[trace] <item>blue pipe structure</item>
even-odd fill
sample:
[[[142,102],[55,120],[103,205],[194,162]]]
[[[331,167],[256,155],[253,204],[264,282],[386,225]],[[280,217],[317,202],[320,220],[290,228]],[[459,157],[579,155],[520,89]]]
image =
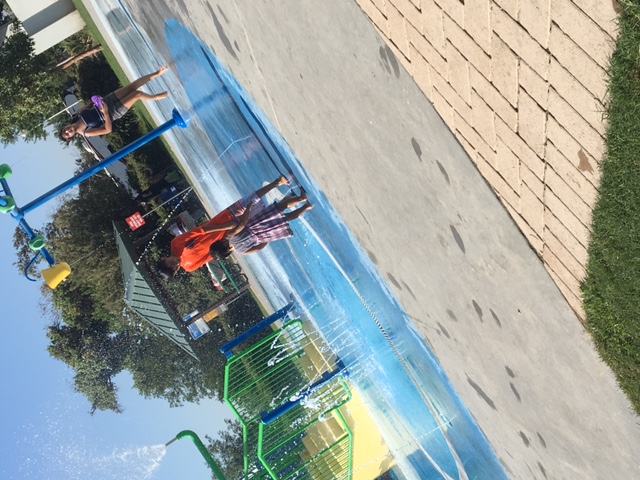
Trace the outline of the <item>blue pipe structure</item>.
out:
[[[172,118],[159,127],[140,138],[92,167],[89,168],[24,206],[21,210],[23,215],[37,208],[62,193],[72,188],[126,156],[161,135],[165,132],[177,125],[182,128],[186,128],[187,124],[175,108],[172,113]]]
[[[172,112],[172,118],[160,126],[112,155],[61,184],[22,207],[16,206],[9,186],[6,180],[11,174],[11,169],[6,165],[0,165],[0,184],[5,195],[0,197],[0,211],[10,214],[18,223],[28,236],[30,240],[30,247],[37,252],[35,257],[31,260],[24,272],[25,277],[31,281],[37,281],[29,277],[28,271],[34,264],[40,254],[52,267],[56,267],[54,259],[45,247],[45,242],[43,238],[35,234],[24,218],[26,214],[36,209],[61,194],[78,185],[161,135],[173,127],[187,128],[188,123],[175,108]],[[46,283],[53,288],[71,272],[68,264],[63,264],[63,277],[60,279],[60,273],[56,273],[53,281],[56,285],[52,286],[43,271]]]
[[[302,392],[294,399],[290,399],[278,407],[271,411],[265,411],[260,414],[262,423],[268,425],[276,420],[289,411],[298,406],[301,402],[318,389],[331,382],[335,378],[340,375],[347,376],[347,371],[343,362],[340,359],[337,364],[336,369],[331,372],[324,372],[319,380]]]
[[[287,315],[294,305],[293,302],[288,304],[250,329],[224,345],[219,350],[226,356],[227,360],[233,357],[232,349],[239,345],[266,328],[279,319]]]

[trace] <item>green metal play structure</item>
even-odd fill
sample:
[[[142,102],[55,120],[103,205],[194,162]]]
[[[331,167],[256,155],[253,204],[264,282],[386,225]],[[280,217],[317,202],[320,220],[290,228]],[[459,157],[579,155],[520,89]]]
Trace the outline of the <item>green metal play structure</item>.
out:
[[[352,397],[345,379],[347,373],[341,361],[326,353],[331,351],[323,344],[321,339],[306,332],[303,323],[297,319],[285,321],[276,331],[265,330],[290,313],[291,303],[249,331],[222,347],[222,351],[227,357],[225,372],[224,398],[242,426],[244,449],[244,476],[245,480],[256,479],[296,480],[313,479],[318,480],[351,479],[353,452],[353,434],[340,410]],[[175,438],[192,438],[218,478],[225,479],[221,471],[193,433],[185,430]]]

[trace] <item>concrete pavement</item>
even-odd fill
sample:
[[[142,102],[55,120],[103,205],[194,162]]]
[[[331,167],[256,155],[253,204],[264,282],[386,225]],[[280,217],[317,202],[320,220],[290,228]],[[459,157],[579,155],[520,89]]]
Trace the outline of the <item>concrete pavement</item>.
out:
[[[276,2],[249,0],[192,1],[179,0],[144,4],[129,2],[134,17],[162,52],[164,20],[176,17],[208,44],[244,86],[283,135],[350,227],[433,349],[452,382],[512,478],[639,478],[640,426],[611,372],[599,359],[582,326],[523,235],[440,116],[354,1],[283,0]]]
[[[609,60],[614,51],[617,34],[617,17],[621,10],[618,0],[527,0],[357,0],[385,41],[435,107],[514,219],[577,315],[585,320],[580,287],[586,272],[592,213],[596,201],[604,152],[605,118]]]

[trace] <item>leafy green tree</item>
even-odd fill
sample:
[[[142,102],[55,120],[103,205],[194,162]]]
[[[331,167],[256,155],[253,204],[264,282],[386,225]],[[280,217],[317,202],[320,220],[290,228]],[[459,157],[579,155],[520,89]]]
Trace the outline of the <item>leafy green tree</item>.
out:
[[[75,318],[66,318],[72,325],[66,325],[56,321],[48,327],[47,335],[51,343],[48,348],[49,352],[53,357],[61,360],[74,369],[76,373],[73,384],[75,391],[86,396],[92,405],[91,414],[98,410],[111,410],[119,413],[121,408],[117,400],[117,389],[113,382],[113,378],[122,371],[128,348],[129,337],[127,333],[115,334],[109,333],[108,325],[104,322],[97,321],[93,318],[82,315]]]
[[[0,47],[0,142],[5,144],[15,143],[20,136],[29,141],[45,138],[46,132],[42,123],[63,107],[60,95],[70,80],[68,76],[62,73],[53,73],[47,66],[51,53],[34,55],[34,42],[21,27],[20,22],[14,22],[15,33],[6,39]]]
[[[60,295],[85,295],[92,298],[93,315],[111,323],[111,328],[118,328],[124,307],[123,296],[124,286],[114,236],[112,220],[121,220],[135,211],[135,204],[127,193],[104,174],[99,174],[80,184],[78,188],[78,195],[65,201],[53,216],[53,222],[46,231],[47,238],[51,245],[51,250],[57,260],[69,262],[74,272],[64,284],[64,289],[54,291],[54,299]],[[86,167],[94,159],[87,159],[81,167]]]
[[[75,368],[74,387],[75,391],[86,396],[91,403],[91,409],[89,413],[93,415],[96,410],[110,410],[116,413],[122,413],[122,408],[117,399],[117,388],[113,381],[114,374],[109,368],[104,365],[99,356],[92,356],[87,358]]]
[[[236,420],[224,419],[228,429],[218,432],[218,439],[214,439],[207,435],[206,439],[209,443],[207,448],[225,475],[228,480],[239,480],[244,478],[244,450],[241,424]]]
[[[163,398],[167,400],[172,407],[180,406],[185,402],[197,402],[204,398],[214,397],[216,393],[206,380],[205,371],[206,365],[191,356],[161,335],[154,333],[150,333],[143,337],[139,337],[137,343],[131,351],[128,360],[128,369],[132,374],[135,386],[144,397]]]

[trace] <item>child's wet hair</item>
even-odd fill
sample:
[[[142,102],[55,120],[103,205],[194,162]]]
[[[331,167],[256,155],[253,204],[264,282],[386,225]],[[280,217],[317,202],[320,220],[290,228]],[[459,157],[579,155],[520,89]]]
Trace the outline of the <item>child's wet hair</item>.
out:
[[[177,274],[177,270],[168,263],[165,258],[161,258],[156,265],[156,271],[158,275],[161,279],[166,281],[171,279]]]
[[[72,141],[74,137],[68,138],[68,139],[64,137],[64,131],[68,126],[69,125],[64,125],[66,126],[62,127],[58,134],[59,139],[67,145]]]

